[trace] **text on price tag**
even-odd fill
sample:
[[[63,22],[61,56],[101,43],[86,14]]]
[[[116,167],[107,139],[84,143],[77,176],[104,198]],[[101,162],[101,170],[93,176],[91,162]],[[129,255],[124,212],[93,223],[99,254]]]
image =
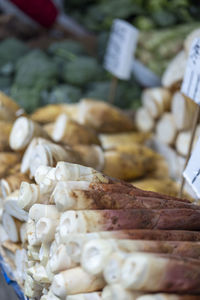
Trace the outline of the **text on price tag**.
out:
[[[193,100],[198,104],[200,105],[200,39],[195,39],[192,44],[189,55],[187,63],[186,70],[184,75],[184,79],[181,88],[181,92]]]
[[[118,78],[126,80],[130,78],[131,72],[131,65],[136,46],[138,38],[138,30],[133,26],[127,22],[119,19],[115,19],[113,23],[110,37],[104,61],[104,68]]]
[[[187,181],[191,186],[199,198],[200,196],[200,138],[199,138],[197,143],[196,144],[189,161],[183,173],[183,175]]]

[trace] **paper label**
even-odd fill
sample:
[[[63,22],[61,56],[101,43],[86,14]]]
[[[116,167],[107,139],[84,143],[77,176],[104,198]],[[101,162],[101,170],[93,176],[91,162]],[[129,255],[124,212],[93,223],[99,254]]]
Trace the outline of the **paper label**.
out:
[[[134,53],[136,48],[138,37],[138,30],[133,26],[127,22],[119,19],[115,19],[113,23],[109,41],[104,61],[104,68],[115,76],[120,79],[127,80],[130,78],[131,72],[132,61]]]
[[[193,100],[198,104],[200,105],[200,39],[196,38],[193,42],[190,51],[184,76],[183,82],[181,88],[181,92]]]
[[[185,169],[183,173],[183,175],[187,181],[191,186],[193,190],[194,190],[198,197],[200,197],[200,137],[197,142],[191,156]]]

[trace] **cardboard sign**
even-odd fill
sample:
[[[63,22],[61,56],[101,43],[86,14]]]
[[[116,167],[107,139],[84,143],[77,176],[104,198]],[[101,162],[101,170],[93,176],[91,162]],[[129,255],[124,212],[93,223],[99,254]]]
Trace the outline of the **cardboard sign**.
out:
[[[131,73],[132,61],[134,53],[136,48],[138,37],[138,30],[133,26],[127,22],[119,19],[115,19],[113,23],[110,37],[104,61],[104,66],[106,70],[116,77],[120,79],[127,80],[130,78]]]
[[[200,39],[196,38],[193,42],[190,51],[187,63],[186,70],[184,75],[184,79],[181,88],[181,92],[193,100],[199,105],[200,105]]]
[[[183,175],[187,181],[191,186],[193,190],[194,190],[198,197],[200,197],[200,137],[198,141],[196,144],[191,156],[185,169],[183,173]]]

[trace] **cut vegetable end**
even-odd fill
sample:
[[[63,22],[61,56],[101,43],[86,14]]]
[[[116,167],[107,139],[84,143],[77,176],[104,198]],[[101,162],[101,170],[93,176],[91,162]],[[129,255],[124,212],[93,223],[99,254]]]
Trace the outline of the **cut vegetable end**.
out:
[[[53,140],[57,141],[57,142],[61,140],[65,132],[67,126],[67,122],[69,118],[68,118],[66,114],[61,114],[57,119],[54,126],[53,135],[52,133]]]
[[[31,140],[33,131],[33,126],[32,121],[28,119],[25,117],[21,117],[17,119],[13,126],[10,137],[10,145],[13,150],[21,150],[25,148]]]

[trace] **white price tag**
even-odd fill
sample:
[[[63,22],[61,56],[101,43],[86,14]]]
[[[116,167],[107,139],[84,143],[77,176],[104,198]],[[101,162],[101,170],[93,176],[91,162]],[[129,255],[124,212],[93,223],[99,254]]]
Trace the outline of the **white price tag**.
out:
[[[193,42],[190,51],[187,63],[186,70],[184,75],[184,79],[181,88],[181,92],[193,100],[199,105],[200,105],[200,39],[196,38]]]
[[[199,198],[200,196],[200,137],[197,142],[191,156],[185,169],[183,173],[183,175],[187,181],[191,186]]]
[[[115,76],[120,79],[126,80],[130,78],[131,72],[132,61],[136,46],[138,38],[138,30],[133,26],[127,22],[119,19],[115,19],[113,23],[109,41],[104,61],[104,68]]]

